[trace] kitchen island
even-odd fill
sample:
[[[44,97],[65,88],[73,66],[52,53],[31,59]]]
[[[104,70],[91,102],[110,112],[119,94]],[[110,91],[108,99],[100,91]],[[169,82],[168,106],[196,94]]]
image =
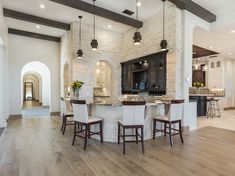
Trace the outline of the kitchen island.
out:
[[[117,121],[121,119],[122,119],[122,106],[121,102],[103,101],[96,101],[98,102],[93,102],[89,104],[90,110],[91,115],[94,116],[100,117],[104,119],[103,129],[104,141],[109,142],[117,142]],[[164,115],[165,113],[165,104],[167,104],[160,101],[157,101],[153,102],[147,102],[146,106],[144,130],[144,140],[151,139],[152,137],[152,117],[158,115]],[[94,127],[95,128],[91,129],[95,131],[98,130],[98,127]],[[94,138],[98,139],[99,141],[99,137],[94,136]]]

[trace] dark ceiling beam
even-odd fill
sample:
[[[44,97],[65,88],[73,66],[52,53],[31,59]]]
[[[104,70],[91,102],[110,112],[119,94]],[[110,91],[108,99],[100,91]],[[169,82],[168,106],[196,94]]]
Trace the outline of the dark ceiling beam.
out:
[[[212,13],[206,9],[202,7],[196,3],[191,0],[169,0],[170,2],[174,4],[179,8],[183,10],[186,10],[199,17],[208,22],[212,23],[216,21],[216,15]]]
[[[89,3],[85,2],[81,0],[49,0],[66,6],[67,6],[83,11],[89,13],[102,17],[107,19],[128,25],[136,28],[140,28],[143,26],[143,22],[136,20],[132,18],[128,17],[125,16],[109,10],[105,9],[101,7],[95,6],[94,10],[93,7],[93,5]]]
[[[36,16],[24,13],[12,10],[4,8],[3,11],[5,17],[7,17],[12,18],[24,21],[30,22],[47,26],[60,29],[67,30],[69,31],[70,29],[70,24],[60,22],[53,20],[48,19]]]
[[[57,37],[46,35],[35,33],[25,31],[9,28],[8,29],[8,33],[11,34],[23,36],[28,37],[39,39],[51,41],[56,42],[60,42],[61,39],[58,37]]]

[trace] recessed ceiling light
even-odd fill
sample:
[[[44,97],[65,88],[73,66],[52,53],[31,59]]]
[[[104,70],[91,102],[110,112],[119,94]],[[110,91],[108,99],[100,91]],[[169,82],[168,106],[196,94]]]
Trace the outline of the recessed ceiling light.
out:
[[[109,25],[108,24],[108,28],[111,28],[113,26]]]
[[[40,25],[36,25],[36,28],[39,29],[40,27]]]
[[[137,6],[141,6],[141,2],[137,2]]]
[[[209,46],[210,49],[213,49],[213,46]]]
[[[233,54],[230,52],[227,54],[231,56]]]
[[[45,7],[45,5],[44,4],[40,4],[40,8],[44,9]]]
[[[231,30],[230,32],[231,34],[235,34],[235,30]]]

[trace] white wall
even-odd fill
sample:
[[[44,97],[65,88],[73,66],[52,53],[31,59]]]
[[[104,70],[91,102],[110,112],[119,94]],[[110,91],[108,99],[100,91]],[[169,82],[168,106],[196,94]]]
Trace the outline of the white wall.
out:
[[[3,16],[2,5],[0,0],[0,98],[0,128],[3,127],[5,127],[7,125],[6,120],[7,119],[9,115],[9,111],[8,88],[9,87],[8,82],[8,55],[7,57],[8,51],[8,45],[7,32],[7,28],[5,20]]]
[[[47,41],[14,35],[9,35],[9,67],[10,93],[11,91],[10,98],[10,114],[12,115],[21,114],[21,72],[24,65],[30,62],[34,61],[38,61],[44,64],[49,68],[51,75],[51,112],[57,112],[60,110],[59,103],[59,96],[60,98],[59,89],[59,49],[59,44],[54,42]]]
[[[206,71],[207,82],[208,88],[214,88],[225,89],[225,96],[224,98],[220,98],[221,100],[221,106],[222,108],[226,108],[235,107],[235,77],[234,79],[235,71],[235,60],[233,59],[225,58],[221,56],[218,57],[209,59],[209,65],[207,73]],[[220,63],[220,68],[216,67],[216,62],[219,61]],[[214,62],[215,66],[215,68],[212,68],[210,67],[212,62]]]

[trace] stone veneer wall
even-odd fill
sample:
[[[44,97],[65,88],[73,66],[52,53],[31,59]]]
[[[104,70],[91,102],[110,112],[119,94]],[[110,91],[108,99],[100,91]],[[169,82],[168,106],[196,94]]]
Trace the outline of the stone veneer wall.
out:
[[[80,97],[88,99],[93,99],[93,88],[95,85],[95,78],[94,74],[95,74],[96,63],[99,61],[104,61],[111,67],[112,73],[112,83],[111,87],[112,91],[112,97],[116,98],[120,96],[121,92],[121,67],[120,62],[121,58],[120,54],[121,48],[121,34],[98,28],[96,29],[96,33],[97,39],[99,43],[99,49],[96,51],[92,51],[90,44],[91,40],[93,37],[93,27],[85,24],[82,25],[82,47],[84,55],[82,59],[78,59],[76,54],[78,49],[79,43],[79,28],[78,23],[72,23],[72,31],[73,53],[72,66],[72,80],[78,80],[86,82],[80,92]]]
[[[181,76],[182,70],[181,66],[182,58],[181,60],[182,40],[182,15],[180,10],[174,5],[168,2],[167,1],[166,8],[166,27],[165,25],[166,32],[166,37],[168,44],[169,51],[167,57],[167,94],[176,97],[181,97]],[[144,21],[144,26],[140,30],[142,37],[141,45],[137,46],[133,45],[132,36],[136,29],[133,29],[127,32],[122,35],[122,61],[125,61],[155,53],[160,51],[160,43],[162,39],[163,32],[162,25],[162,10],[157,15],[150,18]]]
[[[72,80],[80,80],[86,82],[80,94],[82,98],[92,99],[94,82],[94,70],[96,62],[100,60],[106,61],[112,69],[112,96],[117,97],[121,95],[121,69],[120,62],[129,60],[150,54],[155,53],[160,51],[160,42],[162,39],[162,10],[156,15],[144,21],[144,26],[140,30],[143,38],[141,46],[134,46],[132,38],[135,31],[134,28],[122,34],[117,33],[98,28],[97,27],[96,34],[99,44],[99,50],[95,52],[91,50],[90,44],[93,34],[92,26],[83,24],[82,29],[82,47],[84,54],[83,59],[77,59],[76,54],[78,49],[79,35],[79,28],[78,23],[73,23],[71,26],[71,31],[66,33],[62,38],[61,67],[61,89],[62,87],[61,93],[63,93],[63,65],[71,59],[71,67],[72,65],[71,76]],[[181,89],[182,77],[182,70],[181,66],[183,62],[181,58],[182,42],[182,15],[180,10],[176,8],[176,6],[168,2],[167,1],[166,16],[166,38],[168,42],[169,50],[167,61],[167,89],[168,95],[171,95],[175,97],[181,97],[182,95]]]

